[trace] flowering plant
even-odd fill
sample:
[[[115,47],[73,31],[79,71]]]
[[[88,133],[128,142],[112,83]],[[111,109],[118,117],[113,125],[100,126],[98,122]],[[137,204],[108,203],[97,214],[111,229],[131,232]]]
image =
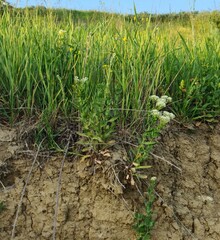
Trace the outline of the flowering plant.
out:
[[[163,110],[167,105],[167,103],[171,103],[172,102],[172,98],[166,95],[159,97],[155,95],[151,95],[153,96],[150,96],[151,106],[153,109],[149,111],[148,122],[148,127],[144,132],[136,149],[135,148],[135,153],[134,164],[136,168],[141,169],[140,164],[147,159],[149,154],[156,142],[155,141],[164,127],[172,120],[176,117],[173,113]]]

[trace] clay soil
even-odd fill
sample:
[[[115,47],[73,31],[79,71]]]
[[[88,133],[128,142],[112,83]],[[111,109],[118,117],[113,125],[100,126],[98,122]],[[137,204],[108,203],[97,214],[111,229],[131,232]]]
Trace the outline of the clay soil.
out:
[[[117,166],[128,161],[125,151],[120,148],[101,152],[95,156],[85,158],[72,155],[66,158],[63,166],[59,195],[57,199],[57,187],[63,155],[42,153],[28,150],[24,141],[19,141],[15,129],[8,129],[1,126],[0,131],[0,202],[4,202],[6,209],[0,213],[0,239],[6,240],[10,239],[23,240],[29,239],[92,240],[104,239],[119,240],[131,240],[138,239],[132,227],[135,211],[143,211],[144,198],[147,186],[143,181],[138,191],[136,187],[120,181]],[[159,142],[155,148],[152,157],[147,164],[151,164],[152,168],[146,174],[157,177],[156,200],[154,207],[154,217],[156,221],[151,240],[220,240],[220,123],[213,126],[198,124],[197,126],[189,127],[172,126],[163,133]],[[30,173],[34,159],[36,160]]]

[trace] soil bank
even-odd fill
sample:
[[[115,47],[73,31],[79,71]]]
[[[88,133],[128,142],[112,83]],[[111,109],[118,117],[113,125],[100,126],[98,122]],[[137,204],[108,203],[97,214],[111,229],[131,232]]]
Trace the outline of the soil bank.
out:
[[[61,163],[63,157],[58,155],[50,156],[40,153],[32,171],[21,202],[21,194],[35,156],[34,152],[26,151],[24,155],[25,144],[18,141],[15,129],[8,129],[1,127],[0,135],[0,202],[4,202],[6,209],[0,213],[0,239],[11,239],[13,228],[15,235],[13,239],[21,240],[26,239],[52,239],[53,234],[56,234],[56,239],[74,239],[78,240],[87,239],[91,240],[104,239],[119,240],[138,239],[132,227],[134,219],[134,212],[143,210],[144,199],[134,186],[126,186],[126,190],[120,183],[112,167],[123,161],[127,161],[125,152],[119,148],[114,151],[103,152],[93,159],[69,157],[65,160],[62,176],[59,198],[56,195]],[[199,127],[189,128],[175,126],[171,127],[161,135],[160,141],[155,148],[152,158],[148,163],[153,166],[148,175],[157,177],[157,186],[156,190],[157,198],[154,207],[154,217],[156,221],[151,240],[189,240],[194,239],[203,240],[220,240],[220,124],[211,127],[202,123]],[[141,187],[142,194],[148,189],[144,182]],[[16,212],[20,203],[15,227]],[[58,210],[56,206],[58,198],[59,199]],[[53,219],[57,210],[56,221]]]

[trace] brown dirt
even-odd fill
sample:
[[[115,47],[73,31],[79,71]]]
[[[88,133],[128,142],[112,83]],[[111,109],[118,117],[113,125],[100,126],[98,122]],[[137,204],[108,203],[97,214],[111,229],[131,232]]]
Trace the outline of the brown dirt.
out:
[[[157,174],[159,183],[157,187],[157,192],[162,197],[158,199],[156,208],[157,214],[157,220],[152,239],[153,240],[159,239],[164,240],[170,239],[175,240],[220,240],[220,124],[213,127],[201,124],[198,128],[185,128],[183,129],[173,128],[165,133],[162,137],[161,143],[157,147],[155,153],[166,160],[174,164],[182,170],[181,172],[174,167],[166,163],[162,160],[156,159],[153,164]]]
[[[152,173],[158,177],[157,193],[158,197],[154,208],[156,223],[152,235],[152,240],[189,240],[194,239],[203,240],[220,240],[220,234],[220,140],[220,125],[218,124],[212,129],[204,124],[192,129],[173,127],[163,134],[160,142],[154,152],[155,156],[151,161],[153,166]],[[112,166],[118,164],[121,160],[126,161],[126,154],[122,149],[118,149],[113,152],[102,152],[97,158],[77,159],[69,156],[65,161],[62,178],[56,229],[56,239],[74,239],[78,240],[87,239],[95,240],[100,239],[120,240],[137,239],[132,227],[134,210],[143,206],[143,199],[135,188],[128,187],[124,190],[115,177]],[[33,170],[25,192],[19,212],[15,230],[15,239],[19,240],[28,239],[52,239],[56,200],[57,185],[62,156],[44,156],[40,154]],[[12,231],[17,209],[28,173],[36,153],[30,151],[22,154],[18,154],[23,146],[17,142],[15,130],[0,128],[0,201],[4,201],[7,209],[0,214],[0,239],[6,240],[11,238]],[[181,171],[166,162],[167,161],[177,166]]]

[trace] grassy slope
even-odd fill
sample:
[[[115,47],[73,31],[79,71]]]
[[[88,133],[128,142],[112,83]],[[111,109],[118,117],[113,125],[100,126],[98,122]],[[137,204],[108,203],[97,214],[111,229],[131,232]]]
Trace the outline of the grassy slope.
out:
[[[0,110],[0,117],[2,121],[13,123],[33,117],[39,124],[40,134],[49,135],[51,140],[56,138],[63,130],[62,126],[66,124],[73,124],[90,138],[96,138],[100,141],[108,142],[118,131],[127,130],[133,135],[143,133],[149,124],[150,95],[155,94],[160,95],[167,94],[173,98],[173,104],[167,107],[180,118],[191,119],[212,119],[220,114],[220,66],[220,36],[218,26],[218,13],[187,14],[183,15],[153,16],[146,15],[128,16],[113,15],[105,13],[58,10],[46,10],[42,8],[37,9],[15,10],[5,11],[0,18]],[[77,81],[76,76],[81,79],[87,76],[88,80],[84,83]]]

